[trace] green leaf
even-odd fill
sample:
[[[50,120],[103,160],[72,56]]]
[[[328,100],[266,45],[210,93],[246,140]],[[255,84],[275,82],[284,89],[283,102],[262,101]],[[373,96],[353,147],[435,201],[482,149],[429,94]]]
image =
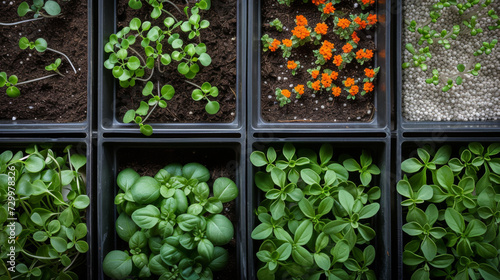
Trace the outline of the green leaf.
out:
[[[117,179],[117,184],[120,188],[122,190],[125,192],[140,178],[140,175],[134,170],[130,168],[128,168],[123,170],[118,174]]]
[[[459,72],[463,72],[465,70],[465,66],[463,64],[459,64],[457,67],[457,69]]]
[[[272,234],[273,230],[273,228],[271,224],[263,223],[259,225],[252,231],[251,236],[251,238],[255,240],[263,240],[267,238]]]
[[[76,248],[78,252],[82,253],[86,253],[89,249],[89,246],[87,242],[80,240],[75,243],[75,248]]]
[[[459,234],[464,232],[465,228],[465,224],[463,216],[456,210],[452,208],[447,208],[445,212],[445,220],[448,226],[454,231]]]
[[[422,242],[421,244],[421,248],[425,258],[429,261],[432,261],[435,257],[437,253],[437,247],[435,243],[432,239],[427,236],[426,236]]]
[[[201,90],[199,89],[195,89],[194,91],[193,89],[192,95],[192,99],[196,101],[202,100],[205,96]]]
[[[202,239],[198,244],[197,248],[198,254],[206,260],[211,260],[213,256],[214,252],[214,246],[210,240],[206,239]]]
[[[141,25],[142,24],[140,19],[138,18],[134,18],[130,21],[129,26],[131,30],[136,30],[136,31],[140,29]]]
[[[135,56],[130,56],[127,62],[127,64],[128,68],[133,71],[137,70],[141,65],[139,58]]]
[[[295,262],[303,266],[308,267],[313,265],[314,261],[313,257],[309,251],[303,247],[301,246],[296,246],[292,251],[292,257]]]
[[[77,209],[84,209],[88,207],[90,203],[90,198],[86,195],[79,195],[75,200],[73,204],[73,206]]]
[[[343,166],[349,171],[352,172],[359,171],[361,170],[361,166],[353,159],[347,159],[343,162]]]
[[[469,222],[465,231],[465,235],[468,237],[475,237],[480,236],[486,233],[486,225],[482,222],[480,220],[474,219],[473,220]]]
[[[117,235],[123,240],[127,242],[129,242],[130,239],[138,229],[137,225],[134,222],[126,213],[122,212],[117,219],[115,224]]]
[[[210,178],[210,173],[208,169],[204,166],[198,163],[191,163],[184,165],[182,169],[183,176],[188,179],[195,179],[199,181],[200,182],[207,182]]]
[[[337,242],[331,252],[333,256],[335,261],[338,262],[342,263],[346,261],[349,257],[350,249],[350,247],[347,241],[346,240],[342,240],[338,242]]]
[[[33,173],[37,173],[41,171],[45,168],[45,162],[43,159],[36,155],[30,155],[26,161],[25,162],[25,166],[27,171]]]
[[[338,192],[339,197],[339,201],[343,208],[350,214],[351,214],[354,206],[354,199],[352,195],[348,192],[344,190],[339,190],[339,194]]]
[[[108,253],[103,261],[103,270],[106,275],[114,279],[124,279],[129,276],[132,272],[133,265],[131,257],[126,252],[120,251],[115,250]]]
[[[234,229],[232,224],[229,219],[224,216],[220,214],[216,214],[207,220],[207,226],[206,233],[207,237],[213,244],[217,246],[221,246],[227,244],[233,237],[234,233]]]
[[[326,271],[327,270],[329,270],[331,263],[330,258],[327,254],[323,253],[315,253],[314,255],[314,259],[319,268]]]
[[[406,160],[401,163],[401,170],[407,173],[413,173],[417,172],[421,169],[423,165],[418,159],[414,158],[411,158]]]
[[[418,265],[425,261],[425,258],[410,251],[405,250],[403,253],[403,263],[406,265],[413,266]]]
[[[131,186],[130,191],[134,201],[138,203],[143,205],[151,203],[155,201],[159,198],[160,194],[160,183],[152,177],[147,176],[143,176],[136,180],[134,184]]]
[[[145,229],[149,229],[153,227],[159,222],[161,214],[159,209],[156,207],[152,205],[148,205],[145,207],[141,208],[137,210],[132,213],[132,219],[140,228]]]
[[[202,53],[202,55],[201,53],[198,59],[203,66],[208,66],[210,65],[212,61],[210,56],[206,53]]]
[[[308,168],[306,169],[302,169],[300,172],[302,180],[308,185],[319,184],[321,179],[320,176],[313,170]]]
[[[454,177],[453,172],[449,166],[444,166],[439,169],[438,169],[436,178],[440,186],[447,188],[451,188],[454,182]]]
[[[239,192],[238,188],[234,182],[231,179],[223,177],[220,177],[215,180],[213,185],[214,193],[214,197],[218,198],[222,203],[225,203],[233,200],[237,197]]]
[[[60,253],[62,253],[66,252],[67,248],[67,241],[60,237],[51,237],[50,239],[50,243],[55,250]]]
[[[500,279],[500,273],[497,268],[494,267],[489,264],[485,263],[480,263],[479,266],[479,272],[484,279],[487,280],[491,280]]]
[[[20,37],[19,43],[19,47],[23,50],[29,47],[30,46],[30,42],[26,37],[22,37],[21,39]],[[28,4],[25,2],[23,2],[20,6],[20,7],[24,4]]]
[[[298,245],[305,245],[312,238],[313,232],[313,225],[311,221],[309,220],[303,220],[298,227],[295,232],[294,239],[294,243]]]
[[[9,97],[14,98],[18,97],[20,94],[20,92],[18,88],[14,86],[12,86],[7,88],[6,93]]]
[[[167,100],[171,100],[173,97],[175,93],[175,89],[170,85],[164,85],[161,89],[161,94],[163,98]]]
[[[20,17],[22,17],[26,15],[31,9],[29,8],[29,4],[26,2],[22,2],[18,7],[17,12]]]
[[[205,108],[206,112],[212,115],[217,113],[219,111],[220,107],[219,103],[216,101],[210,101],[206,104]]]
[[[61,9],[58,3],[54,1],[50,0],[46,2],[45,3],[44,8],[47,13],[52,16],[56,16],[60,14],[61,10]]]
[[[379,210],[380,208],[380,204],[376,203],[372,203],[363,207],[359,212],[359,219],[365,219],[373,217]]]

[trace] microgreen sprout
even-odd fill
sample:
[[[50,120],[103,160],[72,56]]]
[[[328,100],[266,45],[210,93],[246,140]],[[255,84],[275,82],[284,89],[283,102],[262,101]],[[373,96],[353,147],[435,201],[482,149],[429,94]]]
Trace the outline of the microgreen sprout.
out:
[[[269,24],[271,27],[275,27],[277,31],[282,32],[283,30],[283,25],[281,21],[277,18],[275,19]]]
[[[34,12],[34,18],[43,17],[58,17],[61,13],[61,9],[59,5],[56,1],[50,0],[46,1],[42,0],[33,0],[33,5],[30,6],[27,2],[22,2],[18,7],[17,11],[19,16],[22,17],[26,15],[27,13]]]
[[[76,69],[67,55],[59,51],[47,47],[47,43],[45,39],[41,38],[39,38],[34,42],[29,41],[26,37],[22,37],[19,41],[19,47],[23,50],[28,48],[29,47],[31,49],[35,49],[39,52],[43,52],[47,50],[50,51],[54,52],[61,55],[65,57],[66,59],[70,64],[75,74],[77,73]]]
[[[54,63],[51,64],[45,67],[46,70],[49,71],[53,71],[62,76],[64,76],[58,69],[61,63],[61,59],[59,58],[57,58]]]
[[[194,86],[198,88],[192,91],[192,99],[196,101],[200,101],[200,100],[204,99],[208,102],[207,103],[205,107],[206,112],[210,114],[215,114],[219,111],[220,107],[219,103],[216,101],[212,101],[207,97],[209,96],[216,97],[219,95],[219,91],[217,87],[213,86],[208,82],[203,83],[201,87],[196,84],[193,83],[188,81],[185,81],[185,82]]]
[[[163,11],[173,17],[170,12],[166,11],[168,10],[163,9],[163,3],[166,3],[165,2],[169,4],[175,8],[180,12],[181,12],[177,6],[173,3],[171,1],[165,0],[144,0],[146,3],[150,5],[153,9],[151,13],[151,18],[155,19],[159,18],[161,15]],[[142,7],[142,1],[140,0],[129,0],[128,5],[133,9],[141,9]]]
[[[208,20],[201,20],[201,16],[199,14],[199,10],[196,6],[191,9],[191,16],[189,16],[189,20],[188,21],[184,21],[181,26],[181,30],[186,33],[189,33],[188,37],[189,39],[193,39],[194,37],[198,37],[201,43],[200,32],[200,30],[203,29],[208,28],[210,24]],[[185,13],[187,17],[188,15],[188,8],[186,5],[185,9]]]

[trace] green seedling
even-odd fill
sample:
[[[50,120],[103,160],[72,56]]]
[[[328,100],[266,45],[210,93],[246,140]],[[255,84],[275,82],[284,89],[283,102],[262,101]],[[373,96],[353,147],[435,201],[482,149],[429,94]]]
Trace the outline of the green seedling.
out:
[[[408,51],[412,54],[413,54],[413,64],[407,63],[403,63],[403,69],[407,68],[411,66],[415,67],[419,67],[423,70],[421,71],[426,71],[427,69],[427,64],[424,63],[427,61],[427,58],[432,58],[429,47],[421,48],[417,52],[413,46],[413,45],[409,43],[405,46]]]
[[[284,95],[284,92],[279,88],[277,88],[275,92],[277,102],[278,101],[280,105],[280,107],[286,106],[284,105],[291,103],[291,100],[289,95],[290,93],[287,89],[287,93],[288,97]]]
[[[181,13],[180,9],[173,3],[171,1],[165,0],[144,0],[146,3],[150,5],[153,9],[151,12],[151,16],[153,19],[157,19],[161,16],[162,12],[166,13],[172,17],[175,18],[171,13],[163,8],[163,3],[167,3],[174,7],[176,9]],[[128,5],[133,9],[141,9],[142,7],[142,1],[140,0],[129,0]]]
[[[269,26],[276,28],[277,31],[282,32],[283,30],[283,25],[281,21],[277,18],[275,19],[271,22],[270,22]]]
[[[59,75],[64,76],[58,69],[61,63],[61,59],[59,58],[57,58],[54,63],[51,64],[45,67],[45,70],[49,71],[53,71],[57,73]]]
[[[22,2],[18,7],[17,13],[21,17],[25,16],[27,13],[34,12],[34,18],[43,17],[58,17],[61,13],[61,9],[59,5],[56,1],[50,0],[45,1],[43,0],[33,0],[33,5],[30,6],[27,2]]]
[[[207,82],[203,83],[201,87],[195,84],[188,81],[184,81],[198,88],[192,91],[192,99],[196,101],[201,101],[199,100],[205,99],[207,102],[205,109],[206,112],[212,115],[217,113],[219,111],[220,107],[219,103],[216,101],[212,101],[207,97],[209,96],[216,97],[219,95],[219,91],[217,87],[213,86],[211,86],[211,84]]]
[[[233,239],[234,227],[230,220],[221,214],[224,208],[224,204],[232,201],[238,197],[239,189],[233,181],[225,177],[219,177],[209,184],[210,172],[206,167],[198,163],[189,163],[183,166],[175,163],[166,166],[153,177],[141,176],[135,171],[129,168],[120,172],[116,181],[119,189],[114,201],[119,214],[116,223],[116,234],[128,244],[126,251],[116,250],[107,253],[103,262],[103,270],[106,275],[114,279],[143,278],[150,279],[157,276],[167,279],[213,279],[213,272],[224,270],[228,262],[229,254],[223,247]]]
[[[193,7],[190,11],[191,11],[191,16],[189,16],[188,11],[188,7],[184,7],[186,8],[184,10],[187,17],[188,15],[189,19],[190,20],[182,22],[181,29],[182,31],[189,34],[187,38],[192,39],[195,37],[199,37],[199,41],[201,44],[200,31],[202,29],[208,28],[210,24],[208,20],[201,20],[201,16],[199,14],[199,10],[197,7]]]
[[[47,50],[50,51],[54,52],[61,55],[65,57],[66,59],[70,64],[76,75],[77,72],[73,64],[67,55],[59,51],[49,48],[45,39],[41,38],[39,38],[34,42],[29,41],[26,37],[22,37],[19,41],[19,47],[23,50],[28,48],[29,47],[31,49],[35,49],[39,52],[43,52]]]

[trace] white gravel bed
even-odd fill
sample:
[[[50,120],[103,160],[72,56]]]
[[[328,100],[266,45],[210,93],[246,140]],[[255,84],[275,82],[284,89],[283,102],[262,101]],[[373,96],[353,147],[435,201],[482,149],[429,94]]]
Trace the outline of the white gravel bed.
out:
[[[403,70],[402,107],[403,117],[409,121],[473,121],[500,120],[500,42],[496,45],[491,54],[475,57],[475,63],[481,63],[481,69],[476,77],[466,74],[460,87],[455,84],[448,92],[442,92],[443,82],[438,85],[428,84],[424,81],[432,76],[432,70],[437,69],[441,75],[448,75],[457,71],[457,64],[468,65],[473,53],[481,47],[484,41],[489,43],[493,39],[500,40],[500,29],[491,31],[486,27],[493,24],[493,20],[489,17],[483,18],[477,21],[484,32],[474,36],[470,36],[470,29],[463,25],[456,6],[442,9],[442,15],[436,23],[429,23],[430,28],[440,32],[444,29],[451,33],[453,25],[460,25],[461,30],[460,34],[456,40],[448,39],[452,47],[448,50],[435,42],[430,49],[433,56],[426,62],[428,69],[424,72],[418,67],[411,67]],[[422,0],[405,0],[403,10],[403,21],[415,20],[418,26],[429,20],[429,8],[438,1]],[[416,32],[411,32],[407,29],[407,25],[403,23],[403,51],[402,62],[413,62],[411,53],[404,48],[407,43],[411,43],[417,51],[421,47],[417,43],[420,34]],[[486,14],[487,10],[493,9],[500,15],[500,1],[495,0],[491,5],[481,11],[480,14]],[[458,0],[459,3],[466,3],[462,0]],[[428,46],[424,41],[423,47]]]

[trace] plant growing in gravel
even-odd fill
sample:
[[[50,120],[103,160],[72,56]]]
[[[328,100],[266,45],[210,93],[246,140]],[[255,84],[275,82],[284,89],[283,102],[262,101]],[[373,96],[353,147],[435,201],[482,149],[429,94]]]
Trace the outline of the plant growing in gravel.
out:
[[[45,1],[43,0],[32,0],[33,4],[31,6],[26,2],[22,2],[18,7],[17,12],[20,17],[22,17],[29,13],[34,12],[33,18],[44,17],[55,17],[61,15],[61,9],[59,5],[56,1],[50,0]]]
[[[369,242],[377,235],[368,222],[379,210],[380,189],[372,184],[372,174],[378,175],[380,171],[369,154],[363,151],[359,162],[352,158],[340,156],[338,162],[333,160],[333,147],[328,144],[321,145],[319,156],[311,149],[296,150],[292,143],[286,143],[280,151],[270,147],[266,152],[254,151],[250,157],[252,164],[260,169],[254,174],[255,184],[261,191],[264,198],[255,212],[260,223],[253,229],[251,236],[254,240],[263,240],[256,255],[262,265],[257,274],[258,279],[300,279],[304,277],[308,279],[319,279],[323,277],[330,279],[348,279],[358,277],[362,279],[375,279],[375,272],[370,268],[376,256],[375,248]]]
[[[86,163],[86,156],[78,154],[70,154],[71,146],[66,147],[60,157],[48,144],[41,147],[34,145],[27,147],[24,154],[21,150],[15,154],[11,151],[6,151],[0,154],[0,200],[3,207],[0,207],[0,242],[2,265],[0,269],[0,279],[41,279],[42,275],[48,279],[78,279],[78,275],[74,273],[74,269],[85,262],[84,254],[89,250],[89,246],[85,239],[87,234],[86,217],[86,210],[90,204],[90,200],[86,193],[83,167]]]
[[[118,174],[117,181],[119,191],[114,200],[119,215],[116,221],[116,232],[121,239],[128,243],[129,250],[115,250],[108,253],[104,259],[103,266],[104,273],[114,279],[127,279],[131,277],[150,278],[156,275],[163,279],[212,279],[214,271],[223,270],[229,257],[228,253],[222,246],[226,244],[233,238],[234,230],[231,221],[222,214],[223,204],[234,200],[238,195],[239,191],[235,183],[228,178],[222,177],[215,179],[213,186],[209,186],[210,171],[199,163],[190,163],[183,166],[179,164],[170,164],[159,171],[154,177],[141,176],[129,167]]]
[[[403,196],[402,206],[405,207],[406,221],[402,228],[406,236],[403,257],[403,262],[413,274],[412,278],[428,279],[438,277],[453,279],[500,279],[500,273],[498,266],[498,253],[500,246],[498,235],[500,204],[498,189],[500,182],[500,143],[490,144],[486,150],[480,143],[470,143],[465,147],[460,148],[457,158],[450,159],[452,152],[451,146],[443,146],[435,152],[427,146],[417,149],[417,157],[407,159],[401,163],[401,169],[406,173],[404,177],[397,185],[397,192]]]

